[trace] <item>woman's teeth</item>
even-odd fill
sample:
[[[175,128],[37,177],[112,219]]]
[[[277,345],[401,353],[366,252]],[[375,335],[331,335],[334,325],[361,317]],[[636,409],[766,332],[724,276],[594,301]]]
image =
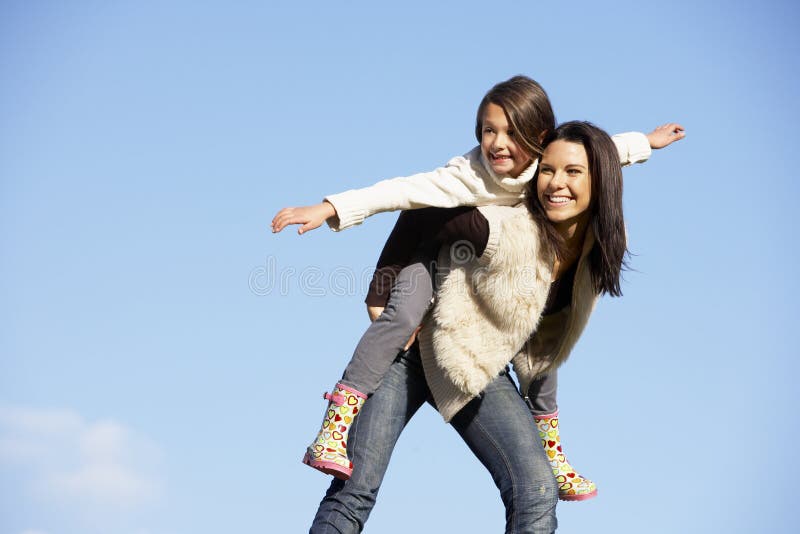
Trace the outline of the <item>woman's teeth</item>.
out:
[[[558,196],[548,196],[548,199],[551,203],[558,204],[566,203],[570,201],[570,197]]]

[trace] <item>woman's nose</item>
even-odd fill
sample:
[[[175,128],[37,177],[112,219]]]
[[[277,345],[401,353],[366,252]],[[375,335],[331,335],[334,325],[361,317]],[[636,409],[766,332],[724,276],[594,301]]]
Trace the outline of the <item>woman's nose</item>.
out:
[[[560,188],[564,186],[566,182],[566,173],[558,171],[555,172],[551,181],[551,185],[556,188]]]

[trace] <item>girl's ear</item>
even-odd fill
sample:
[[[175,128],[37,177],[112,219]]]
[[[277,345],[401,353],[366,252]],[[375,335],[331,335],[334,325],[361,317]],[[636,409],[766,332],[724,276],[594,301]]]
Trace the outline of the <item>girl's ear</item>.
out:
[[[549,132],[546,130],[539,135],[538,140],[539,145],[543,145],[542,144],[545,138]]]

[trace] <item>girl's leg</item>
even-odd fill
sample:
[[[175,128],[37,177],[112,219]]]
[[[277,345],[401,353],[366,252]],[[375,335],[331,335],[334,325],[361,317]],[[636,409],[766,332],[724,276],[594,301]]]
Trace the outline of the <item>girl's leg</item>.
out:
[[[403,348],[416,328],[421,324],[422,320],[430,305],[433,292],[433,285],[429,268],[430,260],[419,258],[400,271],[390,293],[390,298],[383,312],[366,330],[359,342],[341,380],[342,383],[368,395],[374,392],[394,359]]]
[[[461,410],[452,420],[452,424],[476,456],[490,472],[499,490],[506,509],[506,534],[526,533],[549,534],[555,531],[557,524],[555,511],[558,498],[558,489],[547,457],[543,449],[537,445],[539,439],[529,410],[507,373],[503,373],[488,385],[484,392]]]
[[[325,396],[330,400],[317,437],[306,450],[302,462],[323,472],[344,480],[351,476],[354,462],[347,453],[350,427],[357,418],[367,397],[375,391],[397,355],[401,351],[427,311],[432,297],[432,280],[428,270],[428,262],[420,260],[411,263],[399,273],[385,310],[369,327],[362,337],[340,382],[335,385],[333,393]]]
[[[557,371],[553,371],[533,381],[528,390],[527,402],[534,418],[543,447],[550,461],[552,469],[559,486],[559,499],[567,501],[577,501],[591,499],[597,495],[597,489],[595,483],[578,473],[567,460],[561,444],[559,428],[558,409],[556,398],[557,392]]]
[[[418,352],[413,348],[397,359],[390,367],[378,389],[365,405],[363,411],[353,426],[350,434],[349,449],[355,466],[349,480],[334,479],[319,507],[310,530],[310,534],[347,534],[361,532],[373,507],[395,444],[406,424],[430,395],[422,370]]]
[[[558,377],[556,369],[548,374],[542,375],[531,382],[526,399],[530,408],[531,412],[535,417],[553,414],[558,411],[557,398]]]

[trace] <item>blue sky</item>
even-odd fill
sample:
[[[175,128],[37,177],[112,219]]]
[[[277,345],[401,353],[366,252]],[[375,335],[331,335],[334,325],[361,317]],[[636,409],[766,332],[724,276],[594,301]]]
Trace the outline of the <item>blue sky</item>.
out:
[[[796,140],[800,8],[788,1],[674,2],[412,2],[386,6],[373,2],[4,2],[0,8],[0,430],[0,534],[198,534],[222,532],[304,532],[328,481],[298,462],[325,409],[319,395],[337,379],[367,321],[362,302],[365,282],[396,216],[381,214],[347,233],[269,234],[268,223],[280,207],[315,202],[326,194],[432,168],[472,147],[475,106],[490,85],[517,73],[529,74],[548,90],[559,120],[589,119],[611,132],[646,130],[673,119],[687,127],[687,139],[626,172],[626,217],[633,256],[622,299],[604,299],[560,376],[563,443],[574,465],[599,484],[597,500],[559,506],[560,532],[785,532],[791,530],[790,490],[800,473],[794,454],[798,437],[798,290]],[[487,473],[434,411],[426,407],[416,416],[400,441],[366,532],[500,532],[504,521],[500,499]]]

